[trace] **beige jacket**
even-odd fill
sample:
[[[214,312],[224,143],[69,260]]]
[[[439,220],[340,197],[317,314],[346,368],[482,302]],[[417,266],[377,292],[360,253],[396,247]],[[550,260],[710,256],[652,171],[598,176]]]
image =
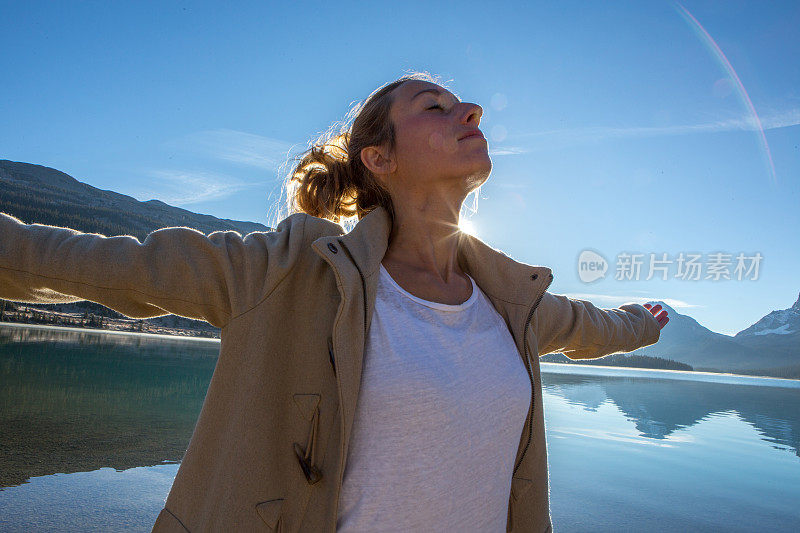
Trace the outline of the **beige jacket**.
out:
[[[42,225],[27,225],[0,213],[0,298],[24,302],[70,302],[84,299],[97,302],[136,319],[172,314],[205,320],[222,329],[220,353],[197,424],[165,505],[154,525],[153,532],[204,531],[335,531],[339,495],[359,390],[365,341],[374,308],[379,266],[387,248],[391,226],[387,210],[377,207],[346,234],[340,225],[304,214],[290,215],[273,231],[242,235],[232,231],[204,234],[189,228],[167,228],[150,233],[143,243],[130,236],[109,237]],[[509,498],[508,531],[551,531],[547,461],[538,355],[559,351],[573,358],[592,358],[654,344],[660,337],[660,325],[645,307],[629,303],[617,309],[598,309],[592,303],[546,292],[553,278],[550,268],[519,263],[464,232],[459,237],[458,259],[463,270],[472,276],[506,322],[532,380],[531,408],[519,443]],[[462,453],[454,442],[453,453]]]

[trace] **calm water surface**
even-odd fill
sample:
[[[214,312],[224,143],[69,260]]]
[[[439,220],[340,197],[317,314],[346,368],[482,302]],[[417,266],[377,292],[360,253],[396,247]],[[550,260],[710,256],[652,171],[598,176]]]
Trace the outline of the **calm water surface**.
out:
[[[550,468],[551,508],[555,531],[800,531],[800,381],[542,364],[543,388]],[[196,421],[218,356],[219,341],[115,334],[77,330],[0,324],[0,531],[149,531],[165,500]]]

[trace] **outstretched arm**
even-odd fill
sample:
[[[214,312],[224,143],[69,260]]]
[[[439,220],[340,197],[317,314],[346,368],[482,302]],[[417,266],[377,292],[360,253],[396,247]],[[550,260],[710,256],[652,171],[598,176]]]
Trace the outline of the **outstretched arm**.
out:
[[[660,337],[661,323],[647,307],[634,303],[626,304],[614,309],[600,309],[587,300],[573,299],[566,296],[545,292],[532,320],[532,326],[538,342],[539,356],[554,352],[560,352],[573,359],[598,358],[612,353],[627,352],[656,343]]]
[[[29,303],[65,303],[84,300],[97,302],[132,318],[147,318],[172,314],[206,321],[217,327],[224,327],[232,317],[254,305],[278,284],[292,264],[291,250],[300,250],[291,243],[302,238],[302,223],[298,230],[290,231],[301,219],[290,217],[281,222],[276,231],[251,233],[244,237],[234,231],[218,231],[205,235],[197,230],[181,227],[164,228],[150,233],[143,242],[131,236],[110,237],[79,232],[72,229],[36,224],[25,224],[10,215],[0,212],[0,298]]]

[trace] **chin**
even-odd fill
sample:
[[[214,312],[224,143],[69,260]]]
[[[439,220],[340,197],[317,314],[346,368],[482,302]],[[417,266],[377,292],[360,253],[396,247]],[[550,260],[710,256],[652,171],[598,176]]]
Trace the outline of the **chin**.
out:
[[[467,179],[467,186],[468,192],[471,192],[484,184],[488,180],[491,173],[492,166],[490,161],[489,164],[481,169],[477,169],[472,173],[470,173]]]
[[[481,184],[487,181],[491,173],[493,166],[491,160],[487,152],[485,159],[476,171],[474,175],[481,180]]]

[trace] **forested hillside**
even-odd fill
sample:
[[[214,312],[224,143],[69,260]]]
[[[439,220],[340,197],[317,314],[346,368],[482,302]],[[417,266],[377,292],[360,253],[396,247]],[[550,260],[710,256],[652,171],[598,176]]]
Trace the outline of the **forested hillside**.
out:
[[[142,202],[128,196],[95,188],[55,169],[26,163],[0,160],[0,211],[14,216],[25,222],[67,227],[88,233],[99,233],[107,236],[131,235],[143,242],[149,233],[163,227],[185,226],[194,228],[206,234],[219,230],[232,230],[244,234],[256,231],[269,231],[268,227],[257,223],[224,219],[195,213],[154,200]],[[88,327],[107,327],[110,319],[116,320],[115,325],[122,327],[125,323],[123,315],[93,302],[47,305],[25,305],[23,310],[9,302],[4,306],[0,300],[0,321],[5,321]],[[147,331],[148,325],[162,329],[190,330],[205,335],[218,336],[219,330],[206,323],[171,315],[130,323],[132,330]]]

